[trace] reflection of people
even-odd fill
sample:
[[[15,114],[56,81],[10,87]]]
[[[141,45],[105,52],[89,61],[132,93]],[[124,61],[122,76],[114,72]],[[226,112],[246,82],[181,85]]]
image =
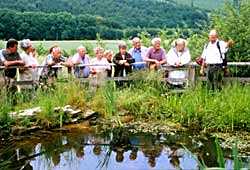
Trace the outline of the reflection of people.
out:
[[[98,145],[95,145],[93,149],[93,153],[97,156],[99,156],[100,155],[102,150],[100,145],[96,144]]]
[[[154,145],[149,148],[142,148],[142,151],[145,157],[148,157],[148,163],[150,166],[151,167],[155,167],[156,165],[156,158],[160,156],[162,151],[162,146],[160,145]]]
[[[168,158],[170,158],[170,162],[173,167],[179,169],[180,169],[180,162],[179,158],[182,157],[180,149],[179,150],[177,146],[172,146],[171,149],[171,153]]]
[[[137,159],[137,155],[138,149],[139,148],[133,147],[130,154],[129,159],[132,160],[136,160]]]
[[[85,146],[81,145],[76,148],[75,149],[77,158],[83,158],[84,154],[84,147]]]
[[[124,154],[123,156],[124,152],[124,149],[122,148],[117,148],[116,151],[116,161],[119,162],[123,162],[124,158]]]
[[[57,151],[51,153],[53,154],[51,155],[53,164],[55,165],[53,166],[56,166],[60,164],[60,153]]]

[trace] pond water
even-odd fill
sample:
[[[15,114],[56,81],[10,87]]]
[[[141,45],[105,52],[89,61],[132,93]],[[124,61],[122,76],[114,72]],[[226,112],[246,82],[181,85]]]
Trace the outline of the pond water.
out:
[[[0,146],[0,169],[9,169],[16,170],[23,169],[46,170],[77,170],[81,169],[94,170],[104,169],[111,170],[151,170],[199,169],[199,164],[197,160],[203,160],[208,167],[214,167],[218,166],[216,159],[216,152],[214,139],[208,139],[185,134],[172,134],[166,135],[162,134],[156,135],[141,134],[133,135],[129,135],[125,132],[120,130],[102,135],[97,135],[92,132],[79,130],[65,133],[60,132],[44,133],[46,132],[33,134],[32,137],[25,137],[18,141],[8,143],[4,145]],[[231,151],[225,151],[225,163],[226,169],[233,169],[233,162],[230,158]],[[250,157],[244,157],[244,165],[248,168]]]

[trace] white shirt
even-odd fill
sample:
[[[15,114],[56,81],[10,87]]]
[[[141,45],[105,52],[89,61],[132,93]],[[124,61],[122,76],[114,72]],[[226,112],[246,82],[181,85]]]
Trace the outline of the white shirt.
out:
[[[23,80],[28,80],[26,81],[33,80],[38,80],[38,69],[36,68],[30,68],[26,69],[22,72],[20,72],[20,79]],[[28,53],[22,52],[20,55],[20,56],[23,61],[26,67],[27,66],[38,66],[39,64],[36,58],[35,58],[31,55],[26,54]]]
[[[215,43],[213,43],[209,42],[208,45],[205,46],[202,54],[202,58],[204,59],[206,64],[219,64],[223,63],[223,61],[222,59],[223,58],[224,60],[225,56],[225,53],[228,51],[227,44],[226,42],[217,40]],[[221,56],[219,50],[217,46],[217,42],[219,41],[219,45],[221,50],[222,55],[222,58],[221,58]]]
[[[77,52],[72,58],[72,62],[73,64],[80,63],[82,64],[83,62],[82,58]],[[85,63],[83,64],[88,64],[85,62],[89,62],[89,56],[86,54],[85,53],[84,59]]]
[[[189,63],[191,60],[191,58],[189,50],[186,47],[183,52],[177,52],[176,48],[171,48],[167,55],[167,63],[172,66],[175,66],[176,64],[176,63],[180,65],[184,65]]]
[[[111,69],[109,64],[106,58],[102,58],[100,59],[94,58],[93,60],[92,58],[91,64],[97,65],[101,65],[99,66],[92,66],[90,67],[96,70],[96,72],[104,72],[105,70],[109,70]]]

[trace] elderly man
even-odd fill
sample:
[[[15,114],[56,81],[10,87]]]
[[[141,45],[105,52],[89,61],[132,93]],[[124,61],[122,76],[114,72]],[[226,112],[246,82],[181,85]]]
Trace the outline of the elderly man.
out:
[[[133,38],[132,42],[133,46],[133,48],[131,48],[128,52],[132,57],[133,58],[135,59],[135,62],[144,62],[144,60],[146,56],[147,52],[147,48],[143,46],[141,46],[141,41],[138,37],[134,37],[136,38]],[[133,67],[134,70],[139,70],[144,69],[146,65],[142,63],[140,64],[134,64]]]
[[[209,34],[209,43],[205,45],[202,55],[202,58],[204,61],[201,68],[200,72],[203,76],[204,72],[205,64],[207,67],[207,75],[208,85],[208,89],[213,90],[218,89],[220,90],[221,89],[223,74],[222,70],[223,68],[223,59],[225,59],[225,54],[228,50],[228,46],[229,48],[232,44],[232,41],[226,42],[222,41],[218,39],[218,35],[216,30],[211,30]]]
[[[170,50],[167,55],[167,64],[175,68],[181,67],[189,63],[191,60],[190,52],[186,46],[187,43],[186,40],[179,38],[181,39],[177,39],[174,43],[174,47],[170,49]],[[183,85],[185,81],[185,79],[187,79],[188,74],[187,70],[175,70],[173,71],[169,71],[168,76],[169,79],[170,77],[169,83],[173,85]]]
[[[153,46],[149,48],[149,49],[146,55],[145,60],[145,61],[149,62],[149,67],[151,71],[153,69],[156,70],[161,67],[161,65],[166,63],[166,53],[164,49],[162,48],[161,47],[161,39],[159,38],[155,38],[152,40],[152,44]]]
[[[79,46],[77,49],[77,53],[73,56],[71,60],[72,64],[76,66],[74,72],[75,76],[78,78],[85,78],[89,77],[90,73],[90,68],[89,66],[77,67],[77,65],[82,64],[90,64],[90,60],[88,55],[86,53],[86,48],[83,46]]]
[[[48,79],[49,80],[48,84],[53,83],[54,79],[57,78],[58,68],[53,68],[52,66],[58,65],[62,65],[68,67],[72,66],[70,65],[72,64],[68,63],[66,58],[62,56],[61,50],[60,47],[56,46],[53,46],[50,50],[51,53],[48,55],[43,64],[45,66],[42,71],[41,76],[42,80],[45,81],[46,84]]]

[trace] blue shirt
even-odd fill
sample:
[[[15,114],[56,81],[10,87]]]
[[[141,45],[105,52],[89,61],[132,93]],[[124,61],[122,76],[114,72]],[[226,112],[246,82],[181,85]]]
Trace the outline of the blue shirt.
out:
[[[135,62],[143,62],[146,54],[147,52],[147,48],[143,47],[142,47],[139,49],[133,48],[129,50],[129,52],[131,55],[135,60]],[[140,70],[145,68],[146,66],[146,64],[134,64],[133,67],[134,70]]]

